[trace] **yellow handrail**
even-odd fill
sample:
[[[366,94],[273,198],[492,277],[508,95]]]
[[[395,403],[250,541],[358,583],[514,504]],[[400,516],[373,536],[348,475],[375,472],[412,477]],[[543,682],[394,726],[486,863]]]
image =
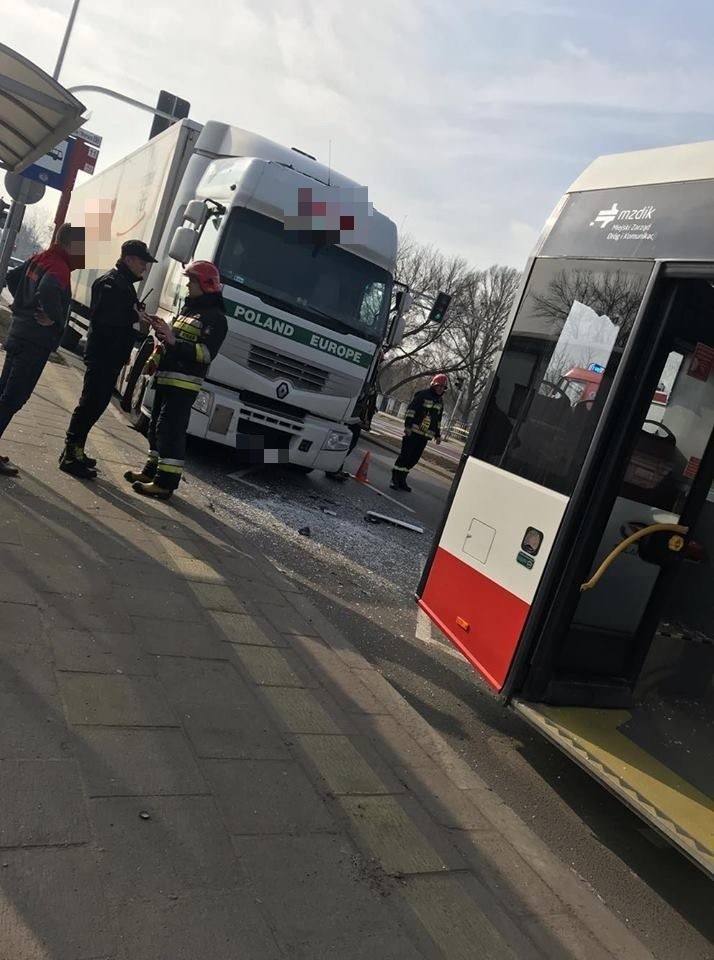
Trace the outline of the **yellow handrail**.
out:
[[[634,543],[645,537],[658,532],[669,532],[679,534],[683,536],[689,532],[689,527],[671,523],[659,523],[647,526],[634,533],[618,544],[602,562],[598,569],[589,580],[581,585],[580,591],[585,592],[595,587],[604,574],[618,556]]]

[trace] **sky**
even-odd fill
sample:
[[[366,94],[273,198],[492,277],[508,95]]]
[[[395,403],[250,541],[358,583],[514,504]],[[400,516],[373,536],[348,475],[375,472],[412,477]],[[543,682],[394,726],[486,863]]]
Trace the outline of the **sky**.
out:
[[[368,187],[371,201],[414,238],[484,269],[495,262],[522,268],[547,216],[575,177],[598,155],[714,138],[712,36],[714,32],[714,5],[702,0],[649,0],[623,4],[621,0],[340,0],[146,0],[141,4],[82,0],[60,78],[65,86],[94,83],[154,105],[161,87],[191,102],[193,119],[226,121],[304,150]],[[72,0],[11,0],[2,10],[2,41],[52,73]],[[147,140],[152,116],[95,93],[77,94],[91,114],[86,127],[104,138],[98,170],[112,163]],[[55,205],[59,195],[49,190],[44,205]]]

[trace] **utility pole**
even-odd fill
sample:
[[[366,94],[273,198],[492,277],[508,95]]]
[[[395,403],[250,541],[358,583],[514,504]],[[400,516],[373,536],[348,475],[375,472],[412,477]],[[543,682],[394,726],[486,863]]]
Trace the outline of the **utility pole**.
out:
[[[73,4],[59,53],[55,68],[53,74],[53,79],[58,80],[63,64],[64,59],[68,44],[73,28],[80,0],[73,0]]]

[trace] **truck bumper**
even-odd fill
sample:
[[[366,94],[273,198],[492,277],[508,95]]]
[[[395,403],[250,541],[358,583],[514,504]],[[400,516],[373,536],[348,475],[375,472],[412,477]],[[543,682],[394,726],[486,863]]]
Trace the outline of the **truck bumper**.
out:
[[[344,424],[336,424],[308,414],[304,418],[271,408],[243,402],[237,392],[228,391],[212,383],[206,383],[196,398],[187,433],[231,447],[250,465],[275,464],[292,464],[306,469],[339,470],[344,460],[353,435]],[[143,412],[150,417],[154,393],[147,389],[142,404]]]

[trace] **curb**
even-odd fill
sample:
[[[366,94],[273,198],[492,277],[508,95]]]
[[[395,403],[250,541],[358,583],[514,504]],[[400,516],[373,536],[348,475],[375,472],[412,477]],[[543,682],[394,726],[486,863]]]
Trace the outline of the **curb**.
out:
[[[629,960],[653,960],[653,955],[610,910],[581,876],[563,864],[514,812],[494,792],[453,749],[409,704],[375,668],[304,595],[286,590],[283,576],[276,575],[273,581],[291,605],[314,626],[323,642],[334,652],[357,681],[363,683],[401,729],[427,753],[453,787],[468,797],[503,839],[583,925],[608,954],[617,959],[625,955]]]

